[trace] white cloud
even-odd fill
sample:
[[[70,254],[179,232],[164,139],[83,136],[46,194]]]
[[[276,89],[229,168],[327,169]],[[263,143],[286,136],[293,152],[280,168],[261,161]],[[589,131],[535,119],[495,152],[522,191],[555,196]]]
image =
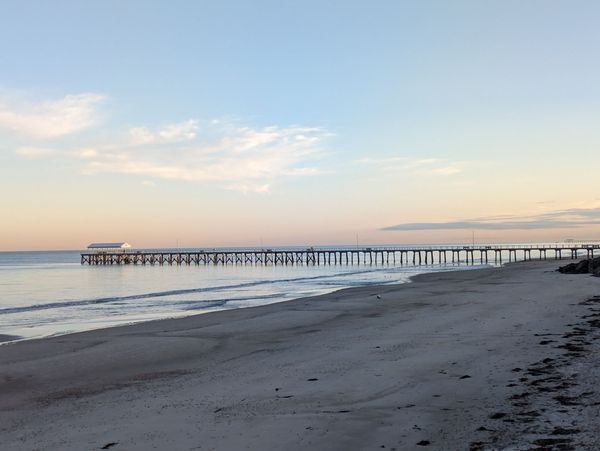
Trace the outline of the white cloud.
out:
[[[130,142],[133,145],[141,145],[148,144],[154,142],[155,138],[154,134],[146,127],[134,127],[129,130]]]
[[[170,143],[193,140],[196,136],[196,132],[199,127],[199,121],[191,119],[183,122],[170,124],[156,130],[152,130],[144,126],[133,127],[129,129],[130,144],[137,146],[155,143]]]
[[[443,176],[456,174],[462,172],[463,166],[461,162],[456,162],[458,163],[442,164],[441,166],[437,166],[419,169],[415,172],[425,175],[439,175]]]
[[[410,169],[412,168],[427,167],[441,163],[446,161],[448,160],[436,158],[425,158],[423,159],[414,159],[404,165],[405,168]]]
[[[227,189],[241,192],[245,194],[252,192],[262,194],[266,194],[270,193],[270,184],[255,185],[239,184],[231,185],[226,187]]]
[[[78,151],[77,154],[78,157],[84,159],[90,159],[95,157],[99,154],[98,153],[95,149],[91,148],[85,148]]]
[[[163,140],[168,141],[175,141],[190,140],[196,138],[196,131],[198,127],[198,121],[194,120],[189,120],[181,123],[171,124],[160,130],[158,134]]]
[[[116,144],[100,151],[89,161],[84,170],[88,174],[106,172],[129,174],[148,177],[197,182],[210,182],[221,184],[224,188],[245,192],[268,193],[272,181],[279,178],[309,176],[321,173],[313,162],[321,153],[321,143],[328,133],[323,129],[297,126],[283,127],[273,126],[258,128],[244,126],[222,121],[207,121],[201,129],[202,141],[197,138],[196,131],[200,129],[199,121],[191,120],[179,124],[168,126],[156,132],[144,127],[129,130],[129,142],[122,145]],[[131,139],[151,136],[158,139]],[[164,145],[167,140],[171,140],[166,151]]]
[[[55,150],[53,149],[41,147],[32,147],[28,146],[26,147],[21,147],[16,150],[15,153],[20,156],[28,158],[35,158],[44,157],[55,153]]]
[[[381,170],[388,171],[403,171],[418,175],[433,176],[449,176],[462,172],[472,162],[462,161],[454,161],[442,158],[420,158],[398,157],[392,157],[375,159],[367,157],[355,160],[355,163],[374,166]]]
[[[105,98],[100,94],[86,93],[74,95],[68,95],[58,100],[38,102],[27,102],[4,99],[0,99],[0,129],[6,130],[35,139],[48,139],[73,134],[92,126],[97,120],[97,106]]]
[[[98,119],[98,105],[105,98],[98,94],[86,94],[68,95],[60,99],[37,102],[24,101],[22,96],[8,96],[0,91],[0,133],[7,129],[15,134],[9,138],[17,155],[28,158],[36,158],[49,155],[81,161],[81,171],[86,174],[117,173],[139,176],[144,186],[151,186],[155,179],[168,179],[195,182],[212,183],[223,188],[246,192],[268,193],[275,180],[311,176],[321,173],[316,163],[323,154],[321,147],[324,139],[332,134],[320,128],[292,125],[259,127],[245,126],[230,120],[216,119],[201,121],[193,118],[178,122],[166,122],[158,126],[139,125],[119,130],[100,129],[95,136],[101,136],[103,141],[86,141],[90,135],[71,136],[97,123]]]

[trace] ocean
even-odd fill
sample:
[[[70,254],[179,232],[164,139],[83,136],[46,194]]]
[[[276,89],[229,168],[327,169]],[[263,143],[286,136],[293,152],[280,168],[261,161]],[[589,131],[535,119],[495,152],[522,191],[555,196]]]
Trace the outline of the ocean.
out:
[[[56,251],[52,252],[0,252],[0,334],[13,335],[26,339],[44,337],[157,319],[179,317],[222,310],[250,307],[321,294],[348,287],[372,284],[394,284],[407,282],[411,276],[425,272],[476,268],[482,265],[471,266],[446,264],[423,266],[378,265],[282,266],[209,265],[191,266],[94,266],[80,265],[80,251]]]

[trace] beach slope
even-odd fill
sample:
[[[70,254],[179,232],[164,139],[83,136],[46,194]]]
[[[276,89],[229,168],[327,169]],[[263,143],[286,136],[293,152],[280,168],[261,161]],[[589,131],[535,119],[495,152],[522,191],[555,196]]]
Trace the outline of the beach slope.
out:
[[[418,276],[409,284],[354,288],[316,297],[247,309],[225,311],[173,320],[164,320],[0,346],[0,435],[3,449],[12,450],[192,450],[356,450],[597,449],[595,423],[600,401],[594,382],[598,376],[596,353],[596,298],[600,304],[600,279],[584,275],[563,275],[556,272],[557,261],[520,263],[501,268],[435,273]]]

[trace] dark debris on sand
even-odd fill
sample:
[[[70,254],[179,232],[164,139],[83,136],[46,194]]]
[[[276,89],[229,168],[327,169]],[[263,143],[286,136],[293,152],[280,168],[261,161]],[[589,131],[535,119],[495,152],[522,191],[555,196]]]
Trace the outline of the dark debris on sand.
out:
[[[502,447],[514,445],[526,446],[528,451],[559,451],[596,450],[600,449],[593,431],[589,430],[590,418],[595,418],[600,402],[600,393],[589,373],[599,365],[593,351],[592,345],[600,339],[600,296],[595,296],[579,304],[590,309],[589,314],[580,316],[581,321],[576,324],[568,324],[569,328],[551,348],[560,354],[541,359],[525,368],[515,368],[511,371],[528,376],[519,378],[519,383],[509,384],[518,390],[508,398],[513,407],[510,413],[498,412],[489,414],[487,423],[476,430],[488,436],[487,440],[472,441],[469,445],[469,451],[477,451],[496,448],[499,443],[503,443]],[[507,424],[507,429],[499,430],[486,427],[498,424]],[[598,263],[600,269],[600,257]]]

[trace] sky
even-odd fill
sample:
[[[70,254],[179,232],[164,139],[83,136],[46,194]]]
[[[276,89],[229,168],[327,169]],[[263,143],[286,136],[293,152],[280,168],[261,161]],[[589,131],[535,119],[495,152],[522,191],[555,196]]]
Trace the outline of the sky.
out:
[[[128,241],[135,247],[179,247],[440,243],[479,242],[527,242],[600,239],[600,195],[595,178],[600,167],[600,27],[600,3],[591,0],[405,1],[191,1],[173,0],[29,1],[3,0],[0,25],[0,250],[79,249],[97,241]]]

